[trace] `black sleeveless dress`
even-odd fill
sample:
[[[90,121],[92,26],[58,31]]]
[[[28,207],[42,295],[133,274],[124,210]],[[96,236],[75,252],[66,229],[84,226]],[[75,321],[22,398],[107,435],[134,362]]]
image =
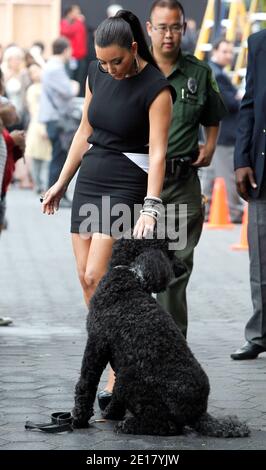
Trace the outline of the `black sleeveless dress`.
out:
[[[174,100],[175,91],[161,73],[152,64],[147,64],[139,74],[122,80],[115,80],[107,73],[102,72],[98,66],[98,61],[90,63],[88,77],[89,87],[92,93],[92,98],[88,111],[88,119],[94,131],[87,141],[92,145],[90,149],[84,154],[77,179],[73,199],[71,223],[71,232],[83,234],[92,233],[103,233],[117,237],[117,230],[121,234],[133,227],[139,216],[139,212],[147,190],[147,173],[123,153],[149,154],[149,108],[152,102],[163,89],[170,88]]]

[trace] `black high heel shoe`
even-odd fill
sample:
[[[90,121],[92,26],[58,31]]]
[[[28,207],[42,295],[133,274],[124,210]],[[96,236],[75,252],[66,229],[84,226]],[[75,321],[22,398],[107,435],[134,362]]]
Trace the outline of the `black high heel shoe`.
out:
[[[104,411],[107,406],[111,401],[112,397],[112,392],[110,392],[106,390],[103,390],[99,392],[97,396],[98,400],[98,404],[101,411]]]

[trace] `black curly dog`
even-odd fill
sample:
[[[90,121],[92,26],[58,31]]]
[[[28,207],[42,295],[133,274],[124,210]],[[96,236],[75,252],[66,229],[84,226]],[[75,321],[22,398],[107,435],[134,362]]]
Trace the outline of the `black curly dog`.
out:
[[[164,290],[173,276],[179,277],[184,271],[185,267],[175,256],[173,251],[169,250],[167,241],[156,239],[136,240],[122,238],[114,244],[112,256],[107,274],[102,279],[91,301],[87,322],[88,338],[82,362],[81,374],[75,390],[75,406],[72,413],[74,427],[79,428],[88,427],[89,420],[93,414],[93,406],[99,381],[104,369],[109,361],[114,370],[116,377],[112,398],[104,413],[105,417],[121,420],[116,426],[115,430],[124,433],[158,435],[176,435],[181,433],[186,425],[203,435],[222,437],[243,437],[249,435],[249,428],[235,417],[214,418],[207,413],[207,407],[210,388],[208,377],[189,349],[187,343],[171,316],[156,301],[150,294]],[[133,415],[123,420],[126,409]]]

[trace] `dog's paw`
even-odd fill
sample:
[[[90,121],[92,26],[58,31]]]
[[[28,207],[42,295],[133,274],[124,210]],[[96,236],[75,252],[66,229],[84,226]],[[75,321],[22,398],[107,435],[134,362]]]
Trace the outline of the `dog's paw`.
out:
[[[118,433],[131,434],[138,434],[137,429],[138,429],[137,420],[133,417],[129,417],[124,420],[117,423],[115,427],[114,428],[114,432]]]
[[[124,421],[121,421],[117,423],[114,427],[114,432],[117,433],[125,433],[124,428]]]
[[[102,413],[102,417],[105,419],[112,420],[121,420],[124,418],[125,414],[125,410],[122,406],[122,408],[116,408],[108,405]]]
[[[89,427],[89,423],[88,421],[84,421],[77,419],[74,418],[72,422],[72,427],[75,429],[80,429],[87,428]]]

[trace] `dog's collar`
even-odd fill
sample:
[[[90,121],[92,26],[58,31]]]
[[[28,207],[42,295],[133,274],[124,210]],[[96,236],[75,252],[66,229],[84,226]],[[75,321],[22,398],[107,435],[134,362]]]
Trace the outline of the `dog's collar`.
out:
[[[133,273],[136,279],[137,279],[141,282],[145,281],[144,280],[143,274],[139,266],[129,267],[131,266],[123,265],[118,265],[113,268],[115,269],[127,269],[128,271]]]
[[[144,280],[143,272],[142,271],[140,267],[141,266],[136,265],[136,266],[129,268],[129,269],[134,275],[137,280],[138,280],[142,283]]]

